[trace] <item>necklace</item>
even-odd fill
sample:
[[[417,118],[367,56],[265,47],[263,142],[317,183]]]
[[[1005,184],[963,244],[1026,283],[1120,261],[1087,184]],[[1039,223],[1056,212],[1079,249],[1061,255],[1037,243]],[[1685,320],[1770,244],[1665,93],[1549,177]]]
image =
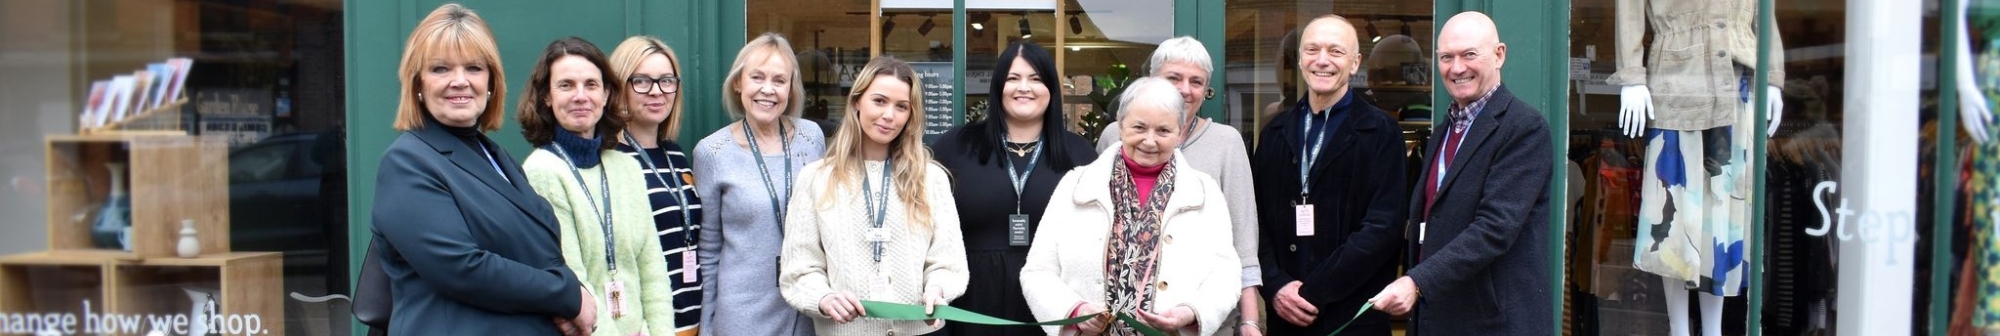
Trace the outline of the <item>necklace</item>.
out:
[[[1019,143],[1007,142],[1006,150],[1015,154],[1015,155],[1024,157],[1028,155],[1029,153],[1039,141],[1039,140],[1027,143]]]

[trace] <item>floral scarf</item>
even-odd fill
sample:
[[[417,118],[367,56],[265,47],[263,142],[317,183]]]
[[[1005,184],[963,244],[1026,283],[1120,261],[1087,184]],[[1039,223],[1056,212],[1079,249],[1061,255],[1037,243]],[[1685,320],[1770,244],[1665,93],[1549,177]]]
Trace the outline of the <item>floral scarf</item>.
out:
[[[1155,277],[1159,259],[1162,226],[1161,219],[1168,199],[1174,188],[1174,168],[1171,162],[1163,167],[1145,204],[1139,204],[1136,186],[1130,169],[1122,162],[1114,163],[1110,185],[1112,202],[1115,215],[1110,229],[1111,237],[1106,246],[1106,274],[1105,291],[1109,312],[1152,311],[1154,293],[1150,285]],[[1135,330],[1121,325],[1110,327],[1107,335],[1139,335]]]

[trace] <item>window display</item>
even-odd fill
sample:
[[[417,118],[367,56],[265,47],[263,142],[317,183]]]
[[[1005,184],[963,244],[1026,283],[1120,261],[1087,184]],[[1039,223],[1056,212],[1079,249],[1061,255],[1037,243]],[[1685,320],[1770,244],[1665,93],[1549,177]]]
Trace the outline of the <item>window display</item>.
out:
[[[21,219],[0,225],[0,334],[145,334],[157,330],[170,334],[299,335],[347,334],[347,215],[343,132],[346,116],[341,2],[320,1],[13,1],[0,5],[1,65],[14,84],[0,88],[0,116],[17,122],[0,123],[0,172],[9,177],[0,216]]]

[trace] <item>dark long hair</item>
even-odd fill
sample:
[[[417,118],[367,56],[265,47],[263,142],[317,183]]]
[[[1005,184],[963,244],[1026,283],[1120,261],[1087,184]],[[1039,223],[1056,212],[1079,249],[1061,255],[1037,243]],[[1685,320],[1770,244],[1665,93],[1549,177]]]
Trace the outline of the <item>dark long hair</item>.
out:
[[[553,92],[550,86],[552,63],[566,56],[574,55],[582,57],[594,65],[600,72],[600,85],[607,93],[604,109],[595,127],[595,133],[601,141],[601,150],[613,149],[618,142],[616,135],[624,129],[624,122],[620,117],[626,94],[625,81],[616,76],[602,51],[593,44],[581,38],[572,36],[556,40],[549,44],[535,66],[527,83],[527,88],[517,105],[517,119],[522,125],[522,134],[531,145],[539,147],[553,142],[556,127],[561,127],[556,118],[549,95]]]
[[[1006,83],[1006,77],[1016,57],[1023,58],[1042,80],[1050,96],[1050,102],[1042,115],[1043,123],[1041,134],[1044,157],[1055,171],[1067,171],[1086,162],[1073,162],[1068,151],[1072,149],[1064,145],[1064,136],[1078,136],[1069,132],[1062,111],[1062,99],[1061,78],[1056,71],[1052,54],[1046,49],[1030,41],[1022,40],[1013,43],[1003,51],[995,61],[992,80],[990,85],[985,119],[965,126],[961,141],[962,149],[968,151],[978,158],[978,163],[985,164],[991,159],[1000,159],[1001,154],[997,149],[998,143],[1006,133],[1005,112],[1002,92]]]

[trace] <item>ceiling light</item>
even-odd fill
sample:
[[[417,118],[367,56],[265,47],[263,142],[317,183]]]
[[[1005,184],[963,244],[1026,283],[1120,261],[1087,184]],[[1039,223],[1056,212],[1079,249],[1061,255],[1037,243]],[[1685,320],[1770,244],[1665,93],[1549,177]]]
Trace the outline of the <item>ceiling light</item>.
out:
[[[1028,19],[1027,18],[1025,13],[1023,13],[1020,18],[1017,22],[1019,31],[1023,38],[1027,38],[1032,35],[1032,28]]]
[[[1380,41],[1382,37],[1383,36],[1376,36],[1371,39],[1371,43],[1375,43]]]
[[[888,16],[885,16],[881,19],[883,20],[881,30],[883,35],[886,36],[892,31],[895,26],[895,24],[892,17]]]
[[[917,28],[917,32],[921,35],[927,36],[929,32],[935,28],[934,18],[928,18]]]
[[[1083,28],[1081,24],[1079,16],[1075,15],[1070,15],[1068,22],[1069,26],[1069,30],[1075,35],[1079,35],[1083,32]]]
[[[975,22],[970,25],[973,30],[983,30],[984,28],[983,24]]]
[[[1069,46],[1069,49],[1074,52],[1076,51],[1080,51],[1081,48],[1078,46]]]

